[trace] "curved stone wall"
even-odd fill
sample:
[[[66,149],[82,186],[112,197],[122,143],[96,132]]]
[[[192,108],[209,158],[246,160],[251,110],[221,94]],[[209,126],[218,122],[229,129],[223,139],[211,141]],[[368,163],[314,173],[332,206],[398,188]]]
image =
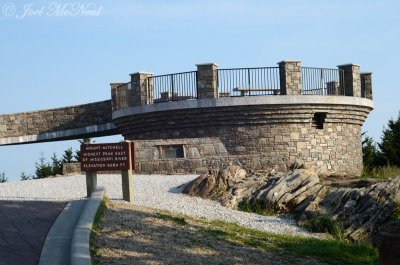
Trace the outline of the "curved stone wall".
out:
[[[195,172],[203,171],[208,167],[220,167],[237,159],[247,167],[253,169],[262,169],[278,164],[304,163],[318,169],[321,173],[332,174],[358,175],[362,169],[361,136],[361,127],[372,107],[372,101],[365,98],[332,96],[276,96],[209,99],[155,104],[120,110],[113,113],[114,122],[126,139],[135,140],[137,150],[137,167],[139,171],[148,173]],[[183,158],[167,159],[162,156],[162,146],[182,145],[185,154]],[[315,128],[314,113],[322,113],[326,116],[322,129]]]
[[[87,104],[47,110],[0,115],[0,145],[10,144],[14,144],[60,140],[69,139],[78,139],[84,137],[89,137],[111,135],[119,133],[112,121],[111,100]]]

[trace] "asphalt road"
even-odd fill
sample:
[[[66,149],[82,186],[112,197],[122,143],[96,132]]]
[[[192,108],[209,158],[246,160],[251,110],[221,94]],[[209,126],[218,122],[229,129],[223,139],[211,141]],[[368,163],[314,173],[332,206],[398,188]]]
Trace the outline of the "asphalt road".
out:
[[[65,202],[31,201],[0,201],[0,265],[36,265],[40,257],[41,251],[48,232],[54,222],[66,204]]]

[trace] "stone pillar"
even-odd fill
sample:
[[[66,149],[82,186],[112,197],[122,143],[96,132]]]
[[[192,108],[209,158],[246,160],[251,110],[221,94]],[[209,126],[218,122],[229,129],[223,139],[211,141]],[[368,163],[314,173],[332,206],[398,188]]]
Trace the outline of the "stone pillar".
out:
[[[369,73],[361,73],[361,96],[372,100],[373,99],[372,92],[372,73],[368,72]]]
[[[152,77],[154,75],[151,73],[142,72],[138,72],[136,73],[131,74],[132,96],[133,97],[132,102],[132,106],[139,106],[151,104],[153,100],[153,91],[148,91],[154,87],[150,86],[148,90],[148,77]]]
[[[337,67],[341,70],[343,70],[343,75],[340,75],[341,80],[340,81],[341,84],[344,84],[345,90],[343,95],[348,96],[361,97],[361,87],[360,70],[360,66],[355,64],[345,64],[343,65],[338,65]]]
[[[278,63],[279,66],[280,84],[281,95],[301,95],[302,91],[301,67],[301,62],[299,61],[282,61]]]
[[[128,101],[132,101],[131,94],[131,90],[128,91],[128,85],[125,83],[119,82],[115,82],[117,83],[110,83],[111,91],[112,105],[112,109],[113,111],[128,107],[130,105]]]
[[[330,95],[340,95],[340,88],[339,81],[329,81],[331,82],[327,82],[327,94]]]
[[[218,96],[218,65],[214,63],[207,63],[205,64],[198,64],[196,65],[197,69],[197,87],[198,99],[205,98],[217,98]]]

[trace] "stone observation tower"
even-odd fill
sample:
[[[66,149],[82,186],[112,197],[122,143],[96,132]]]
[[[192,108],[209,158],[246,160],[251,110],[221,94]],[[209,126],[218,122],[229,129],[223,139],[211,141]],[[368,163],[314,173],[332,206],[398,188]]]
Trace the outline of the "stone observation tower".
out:
[[[371,73],[360,73],[360,66],[353,64],[339,65],[337,69],[302,67],[299,61],[283,61],[278,63],[278,67],[266,67],[221,69],[215,64],[198,64],[195,71],[155,76],[151,73],[140,72],[131,74],[131,81],[127,83],[111,83],[111,100],[64,108],[24,113],[0,115],[0,145],[50,141],[119,134],[136,143],[136,173],[199,173],[211,168],[221,168],[237,160],[248,169],[266,169],[276,165],[299,163],[314,167],[322,174],[336,174],[359,175],[362,169],[361,127],[368,114],[373,109]]]
[[[112,118],[114,123],[125,138],[136,142],[137,170],[144,173],[201,172],[209,168],[220,168],[234,161],[239,161],[246,167],[254,170],[267,168],[279,164],[301,163],[316,168],[321,174],[336,174],[359,175],[362,169],[361,127],[372,107],[372,96],[371,73],[360,73],[360,66],[353,64],[339,65],[337,69],[330,69],[301,67],[300,61],[283,61],[278,63],[278,67],[219,69],[217,64],[197,64],[197,71],[157,76],[140,72],[131,74],[131,82],[125,84],[111,83],[112,99]]]

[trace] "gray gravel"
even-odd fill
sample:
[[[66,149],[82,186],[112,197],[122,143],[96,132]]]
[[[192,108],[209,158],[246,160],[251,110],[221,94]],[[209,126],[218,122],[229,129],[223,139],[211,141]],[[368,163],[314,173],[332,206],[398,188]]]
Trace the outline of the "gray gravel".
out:
[[[307,232],[295,225],[295,221],[277,217],[262,216],[254,214],[229,209],[216,202],[195,197],[191,197],[181,194],[177,187],[197,177],[197,175],[134,175],[134,204],[159,209],[163,209],[180,213],[191,216],[205,218],[211,220],[221,220],[236,223],[244,226],[281,234],[292,234],[310,236]],[[76,200],[85,198],[86,192],[85,175],[70,176],[44,179],[13,182],[0,184],[0,200],[35,200],[66,201]],[[118,175],[98,175],[98,185],[106,188],[107,195],[110,199],[121,201],[122,199],[121,177]]]

